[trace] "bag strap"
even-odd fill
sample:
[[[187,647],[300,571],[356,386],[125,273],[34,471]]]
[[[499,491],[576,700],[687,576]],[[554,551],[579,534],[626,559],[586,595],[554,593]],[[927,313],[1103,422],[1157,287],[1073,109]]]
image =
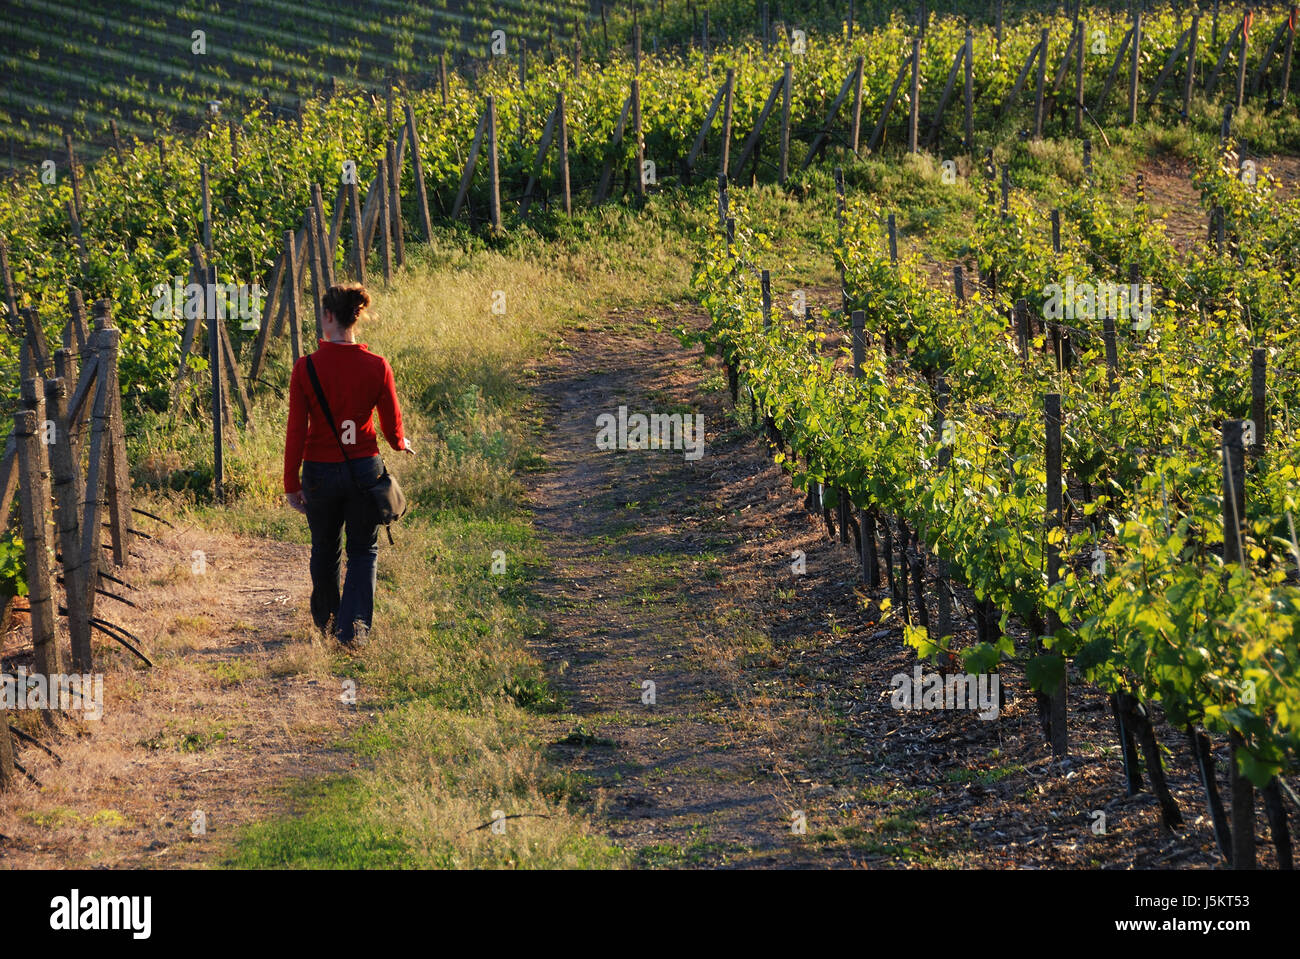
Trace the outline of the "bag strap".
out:
[[[308,374],[315,391],[320,406],[328,424],[346,460],[350,461],[346,448],[342,441],[326,399],[323,389],[312,361],[312,357],[309,353],[305,358],[305,363]]]

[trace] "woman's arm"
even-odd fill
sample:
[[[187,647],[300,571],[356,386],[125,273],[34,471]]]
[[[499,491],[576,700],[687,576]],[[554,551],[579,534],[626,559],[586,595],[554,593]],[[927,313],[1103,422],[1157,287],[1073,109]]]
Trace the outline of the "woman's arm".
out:
[[[292,371],[289,392],[289,410],[286,428],[286,435],[284,457],[284,489],[287,494],[294,494],[301,489],[299,474],[307,436],[307,406],[303,380],[305,376],[302,359],[296,362]]]
[[[395,450],[400,451],[406,448],[407,444],[403,431],[402,419],[395,386],[395,378],[390,364],[384,358],[384,381],[377,404],[382,430],[390,445]]]

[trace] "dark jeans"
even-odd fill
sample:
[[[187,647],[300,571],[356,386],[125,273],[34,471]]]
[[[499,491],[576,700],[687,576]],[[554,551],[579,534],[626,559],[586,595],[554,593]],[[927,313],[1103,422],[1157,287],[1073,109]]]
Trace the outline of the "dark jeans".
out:
[[[378,548],[377,519],[369,501],[369,494],[359,487],[372,485],[382,474],[381,456],[375,455],[344,462],[303,461],[301,477],[311,538],[310,574],[312,579],[311,608],[313,620],[320,629],[327,630],[332,617],[336,635],[342,643],[354,641],[356,621],[360,621],[368,631],[372,620]],[[347,565],[341,596],[338,588],[345,527],[346,531]]]

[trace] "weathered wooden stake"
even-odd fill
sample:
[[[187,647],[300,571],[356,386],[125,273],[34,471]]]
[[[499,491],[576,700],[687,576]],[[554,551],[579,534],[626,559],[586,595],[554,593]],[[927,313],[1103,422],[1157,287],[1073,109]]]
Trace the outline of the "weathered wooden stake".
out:
[[[1016,332],[1022,365],[1028,366],[1029,361],[1029,321],[1027,301],[1023,298],[1017,298],[1014,307],[1014,316]]]
[[[366,281],[366,252],[362,237],[362,222],[358,186],[355,180],[348,184],[348,199],[351,215],[354,276],[356,281],[364,285]]]
[[[969,151],[974,151],[973,112],[973,32],[967,28],[964,47],[964,148]]]
[[[859,56],[856,61],[854,75],[854,96],[852,110],[851,129],[850,133],[851,149],[855,155],[859,153],[865,70],[865,60],[864,56]]]
[[[1061,395],[1053,393],[1045,396],[1047,526],[1048,530],[1047,561],[1049,586],[1058,582],[1060,577],[1059,545],[1052,540],[1051,531],[1063,528],[1061,421]],[[1068,754],[1068,727],[1066,721],[1067,691],[1068,675],[1063,661],[1061,678],[1054,692],[1049,695],[1049,726],[1052,751],[1056,759],[1062,759]],[[1054,634],[1061,626],[1058,613],[1049,609],[1047,617],[1047,630],[1049,635]]]
[[[395,140],[388,140],[387,145],[388,197],[389,203],[388,214],[391,220],[391,228],[394,245],[394,261],[396,267],[401,268],[405,262],[404,251],[404,228],[402,220],[400,185],[400,175],[401,171],[397,155],[397,145]]]
[[[70,618],[74,603],[80,603],[85,590],[80,578],[80,505],[83,496],[77,452],[73,442],[68,412],[67,380],[60,377],[45,381],[46,414],[54,425],[54,441],[49,448],[52,488],[55,510],[55,525],[61,554],[66,602]]]
[[[11,335],[16,339],[21,340],[24,335],[16,301],[16,293],[8,258],[8,240],[0,236],[0,274],[3,280],[4,303],[6,310],[6,322]]]
[[[1190,104],[1196,73],[1196,62],[1199,34],[1199,10],[1193,14],[1189,35],[1186,73],[1184,79],[1182,106],[1182,113],[1185,119],[1190,113]]]
[[[566,216],[572,216],[572,207],[569,162],[567,122],[566,115],[564,94],[561,90],[557,95],[558,128],[559,148],[559,173],[562,195],[562,204]]]
[[[921,40],[917,36],[913,41],[910,68],[911,72],[909,113],[907,141],[907,153],[915,154],[918,150],[919,104],[920,86],[920,62]]]
[[[1224,563],[1227,568],[1240,564],[1244,565],[1245,501],[1244,420],[1227,420],[1222,427]]]
[[[638,77],[634,76],[631,83],[632,112],[632,123],[634,143],[634,158],[635,168],[633,176],[634,192],[639,201],[645,198],[645,153],[641,111],[640,81]]]
[[[1102,108],[1108,101],[1112,88],[1125,54],[1128,50],[1133,38],[1133,31],[1130,27],[1124,36],[1113,60],[1100,94],[1092,112],[1095,117],[1100,117]]]
[[[432,226],[420,144],[413,109],[408,99],[404,106],[406,121],[405,131],[411,151],[414,179],[416,187],[417,209],[421,218],[420,222],[425,241],[429,242],[432,238]],[[355,184],[353,184],[353,193],[355,196]]]
[[[736,167],[738,175],[742,175],[746,165],[757,146],[761,132],[768,118],[784,88],[784,78],[775,81],[763,108],[760,112],[754,128],[749,135],[741,151]]]
[[[1242,23],[1234,29],[1224,44],[1209,78],[1205,85],[1205,94],[1207,98],[1212,96],[1217,87],[1218,80],[1242,30]],[[1217,44],[1217,39],[1213,42]]]
[[[316,245],[320,263],[322,282],[321,297],[329,287],[335,285],[334,248],[324,228],[326,221],[320,184],[312,183],[312,213],[316,226]]]
[[[301,341],[301,315],[300,296],[301,284],[299,280],[299,256],[294,230],[284,230],[284,244],[286,260],[286,315],[289,328],[291,349],[291,364],[296,362],[304,353]]]
[[[1114,317],[1107,316],[1103,318],[1104,336],[1104,346],[1108,371],[1108,392],[1113,396],[1118,390],[1118,360],[1116,327]]]
[[[1044,103],[1049,33],[1044,27],[1041,32],[1037,70],[1035,97],[1035,107],[1032,139],[1038,140],[1042,138],[1044,121]]]
[[[937,561],[936,587],[937,591],[937,634],[941,639],[951,635],[953,615],[950,575],[950,566],[947,560],[941,557]],[[937,459],[938,468],[942,472],[950,465],[952,456],[951,445],[949,441],[950,429],[946,416],[950,395],[949,387],[945,377],[937,376],[935,385],[936,403],[936,421],[941,441]]]
[[[213,252],[210,190],[207,163],[203,162],[201,166],[202,226],[202,239],[204,250],[210,260],[212,258]]]
[[[943,116],[955,86],[957,76],[965,56],[965,48],[963,44],[954,56],[941,98],[932,118],[929,135],[928,133],[925,143],[927,149],[931,148],[936,142],[941,128]],[[862,58],[858,58],[860,65]]]
[[[316,322],[316,338],[324,338],[323,319],[323,297],[326,290],[325,280],[321,258],[322,252],[320,248],[320,232],[314,208],[309,204],[307,210],[308,227],[307,234],[307,251],[308,265],[312,280],[312,297]],[[385,239],[387,239],[387,221],[385,218],[384,231]]]
[[[498,159],[498,144],[495,101],[494,96],[488,95],[487,100],[488,128],[489,192],[491,224],[493,233],[498,236],[503,232]]]
[[[1140,52],[1142,37],[1142,14],[1140,9],[1134,13],[1132,32],[1133,36],[1130,52],[1130,76],[1128,118],[1129,126],[1136,125],[1138,110],[1138,93],[1140,66]]]
[[[378,194],[377,199],[378,217],[380,228],[381,251],[384,281],[386,287],[392,284],[393,270],[393,260],[390,207],[388,199],[389,183],[387,160],[382,158],[378,162],[377,183]],[[318,289],[317,298],[318,330],[320,313]],[[309,239],[309,256],[311,256],[311,248]]]
[[[1252,15],[1249,11],[1243,20],[1241,35],[1241,47],[1233,102],[1236,108],[1240,109],[1244,102],[1246,78],[1246,70],[1249,51],[1249,19]]]
[[[783,187],[787,181],[789,162],[790,126],[792,99],[792,64],[786,60],[784,67],[782,86],[782,110],[778,181]]]
[[[38,409],[22,409],[15,414],[14,431],[17,441],[21,521],[25,560],[25,577],[27,584],[36,672],[52,679],[63,671],[55,626],[55,608],[53,600],[53,579],[49,561],[47,505],[51,495],[46,457],[41,435],[43,424]],[[37,381],[29,380],[24,383],[25,390],[35,388]],[[43,391],[39,396],[43,404]]]
[[[1076,18],[1078,34],[1078,40],[1075,59],[1075,84],[1074,101],[1072,105],[1074,119],[1073,123],[1075,137],[1081,137],[1083,132],[1084,92],[1084,60],[1087,46],[1086,42],[1087,34],[1086,22]]]
[[[461,209],[467,198],[481,148],[482,141],[485,135],[488,121],[488,113],[486,108],[482,114],[464,166],[458,192],[451,211],[451,217],[454,221],[459,215]]]
[[[0,702],[0,792],[9,788],[16,779],[16,770],[14,764],[12,740],[8,720],[8,709]]]
[[[1266,377],[1267,367],[1267,350],[1263,348],[1255,348],[1252,352],[1252,373],[1251,377],[1252,397],[1252,418],[1255,430],[1255,441],[1252,448],[1252,454],[1257,458],[1264,455],[1269,427],[1267,409]]]
[[[65,134],[65,140],[66,154],[73,195],[73,203],[78,219],[83,217],[83,207],[76,161],[71,134]]]
[[[224,434],[226,415],[224,407],[224,365],[221,361],[221,343],[218,325],[222,322],[217,315],[217,311],[209,308],[206,312],[212,390],[213,458],[213,482],[214,500],[218,503],[224,503]]]
[[[1291,82],[1291,77],[1296,30],[1300,25],[1300,9],[1293,5],[1290,10],[1287,25],[1287,31],[1282,75],[1280,83],[1280,105],[1285,105],[1288,99]]]
[[[1236,730],[1229,730],[1230,757],[1229,762],[1231,807],[1232,845],[1232,869],[1237,870],[1253,870],[1257,867],[1256,852],[1254,787],[1250,779],[1241,772],[1239,766],[1239,757],[1245,750],[1244,742]]]

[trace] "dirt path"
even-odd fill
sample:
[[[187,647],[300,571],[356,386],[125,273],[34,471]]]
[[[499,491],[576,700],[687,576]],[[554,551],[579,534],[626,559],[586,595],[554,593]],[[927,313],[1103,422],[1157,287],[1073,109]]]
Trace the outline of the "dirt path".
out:
[[[573,713],[558,725],[554,758],[588,785],[594,809],[612,836],[647,865],[813,865],[791,838],[791,819],[809,780],[800,755],[818,730],[746,684],[742,665],[768,648],[763,625],[729,606],[724,566],[746,523],[742,508],[722,502],[736,460],[718,449],[727,425],[716,394],[703,394],[699,384],[711,372],[668,335],[647,336],[636,315],[615,315],[613,322],[628,333],[578,332],[566,336],[564,350],[539,370],[546,422],[542,445],[550,469],[541,474],[530,494],[544,548],[555,562],[539,591],[552,628],[539,649],[552,665]],[[595,446],[597,415],[617,412],[620,405],[634,412],[703,414],[707,439],[702,458],[688,461],[684,450],[598,451]]]
[[[153,540],[136,540],[131,547],[137,557],[115,574],[136,588],[111,587],[137,604],[135,610],[101,597],[96,613],[138,635],[156,666],[149,670],[119,647],[96,639],[96,668],[104,672],[104,715],[100,721],[64,722],[58,737],[42,731],[36,714],[20,715],[14,722],[52,744],[62,764],[28,746],[18,756],[41,785],[21,782],[0,812],[0,868],[144,867],[161,868],[218,864],[238,826],[283,810],[291,801],[285,788],[305,778],[346,770],[356,759],[335,745],[363,716],[338,701],[340,681],[331,675],[329,654],[309,638],[307,609],[306,547],[269,540],[191,530],[153,532]],[[29,632],[15,628],[5,639],[6,672],[30,660]],[[152,531],[158,524],[138,516],[134,521]],[[207,831],[195,835],[196,811]]]
[[[891,706],[892,678],[917,665],[896,620],[880,622],[879,591],[860,587],[855,551],[832,541],[751,429],[735,421],[719,367],[629,314],[618,314],[602,329],[577,330],[537,369],[544,424],[540,439],[549,468],[532,479],[530,494],[543,548],[551,560],[538,595],[551,628],[536,644],[570,710],[556,718],[550,757],[582,786],[595,822],[644,866],[926,867],[1207,867],[1218,863],[1193,766],[1181,736],[1161,723],[1158,734],[1169,750],[1167,774],[1189,824],[1176,835],[1165,831],[1150,793],[1126,797],[1114,730],[1104,694],[1075,683],[1070,692],[1072,755],[1067,767],[1054,764],[1039,732],[1036,704],[1016,668],[1002,669],[1006,701],[993,723],[961,711],[901,711]],[[692,463],[681,452],[596,450],[597,416],[623,405],[631,412],[700,412],[708,432],[704,457]],[[689,308],[659,312],[663,330],[701,321]],[[1260,817],[1261,862],[1273,856]],[[655,703],[642,702],[645,681],[654,682]],[[791,565],[796,553],[806,557],[802,576]],[[791,829],[801,812],[806,832]],[[974,635],[967,616],[958,632]]]

